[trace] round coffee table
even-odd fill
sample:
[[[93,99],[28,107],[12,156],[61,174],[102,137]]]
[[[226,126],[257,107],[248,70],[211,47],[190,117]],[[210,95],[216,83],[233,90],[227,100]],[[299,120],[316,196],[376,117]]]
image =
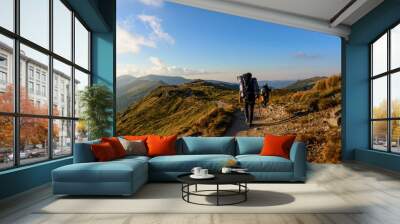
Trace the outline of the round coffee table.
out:
[[[232,205],[244,202],[247,200],[247,194],[249,190],[246,184],[255,180],[254,176],[250,174],[235,173],[223,174],[222,173],[212,174],[216,176],[211,179],[194,179],[190,177],[191,173],[188,174],[183,174],[178,176],[176,179],[182,183],[182,199],[189,203],[201,205],[215,205],[219,206],[228,205]],[[190,200],[190,196],[216,197],[216,204],[206,204],[194,202]],[[234,196],[240,196],[239,200],[229,203],[221,203],[221,197],[231,197]],[[197,185],[215,185],[217,189],[213,190],[198,190]],[[234,185],[238,186],[237,190],[228,190],[220,189],[220,185]],[[195,190],[190,192],[190,186],[195,186]],[[214,192],[216,194],[205,194],[210,192]]]

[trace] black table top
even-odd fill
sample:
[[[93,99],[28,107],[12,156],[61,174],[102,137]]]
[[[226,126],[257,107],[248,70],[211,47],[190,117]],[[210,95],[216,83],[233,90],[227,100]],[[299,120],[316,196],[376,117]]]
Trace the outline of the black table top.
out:
[[[218,173],[212,173],[215,177],[211,179],[194,179],[189,176],[193,173],[190,173],[186,174],[178,175],[177,180],[183,183],[190,184],[227,184],[246,183],[251,182],[255,180],[255,178],[253,175],[246,173],[248,174],[238,173],[230,173],[226,174]]]

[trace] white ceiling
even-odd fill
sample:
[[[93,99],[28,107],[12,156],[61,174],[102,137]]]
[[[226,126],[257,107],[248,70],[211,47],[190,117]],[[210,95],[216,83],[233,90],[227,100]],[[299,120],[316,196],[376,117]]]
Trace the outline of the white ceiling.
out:
[[[320,19],[329,20],[347,4],[351,0],[246,0],[230,0],[230,2],[234,2],[238,3],[251,5],[256,7],[260,7],[272,9],[300,15],[307,16]]]
[[[347,38],[351,31],[350,26],[382,2],[384,0],[170,0],[170,1],[187,5],[225,13],[279,24],[306,29],[330,34]],[[346,8],[345,11],[341,9]]]

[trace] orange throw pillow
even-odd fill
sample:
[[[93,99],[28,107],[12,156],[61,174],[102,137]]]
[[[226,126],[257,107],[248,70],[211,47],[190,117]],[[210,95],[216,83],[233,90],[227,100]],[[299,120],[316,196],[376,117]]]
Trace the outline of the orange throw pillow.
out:
[[[131,141],[135,141],[139,140],[145,142],[146,142],[146,140],[148,136],[144,136],[146,135],[142,136],[123,136],[124,139]]]
[[[116,159],[117,157],[115,154],[115,152],[111,144],[107,142],[103,142],[98,144],[93,144],[91,145],[91,149],[97,161],[103,162],[104,161],[108,161]]]
[[[120,142],[118,138],[116,137],[103,137],[101,140],[101,142],[106,142],[110,143],[110,144],[114,150],[115,154],[117,157],[118,158],[125,157],[126,155],[126,151],[123,146]]]
[[[150,135],[152,136],[148,136],[146,141],[148,148],[148,156],[152,157],[166,155],[175,155],[176,153],[176,143],[177,137],[176,135],[172,136],[162,136]]]
[[[264,144],[262,149],[260,155],[265,156],[279,156],[288,159],[290,158],[290,150],[292,145],[295,140],[296,136],[294,135],[278,136],[270,135],[266,135],[264,138]]]

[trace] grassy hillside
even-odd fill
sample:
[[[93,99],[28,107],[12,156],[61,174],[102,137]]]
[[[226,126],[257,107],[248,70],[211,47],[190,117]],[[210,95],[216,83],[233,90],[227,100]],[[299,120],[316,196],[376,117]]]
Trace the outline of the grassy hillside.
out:
[[[152,134],[169,135],[174,134],[190,136],[219,136],[223,135],[230,124],[237,99],[237,91],[218,85],[199,80],[189,83],[177,85],[160,86],[152,91],[144,98],[133,105],[123,112],[119,113],[117,117],[117,131],[119,135],[129,135]]]
[[[308,89],[303,91],[296,91],[285,89],[273,90],[272,93],[271,102],[276,104],[285,105],[287,111],[291,113],[300,112],[314,112],[326,109],[340,105],[341,101],[341,76],[331,76],[331,77],[318,80]]]
[[[241,131],[237,135],[244,136],[262,136],[266,134],[284,135],[289,134],[296,134],[297,140],[305,142],[307,146],[307,158],[309,162],[326,163],[337,163],[341,161],[341,76],[337,75],[318,80],[311,87],[306,90],[299,90],[277,89],[272,91],[270,102],[266,108],[256,108],[256,115],[255,128]]]
[[[276,127],[276,129],[289,130],[293,130],[297,133],[298,139],[307,143],[308,151],[308,160],[311,162],[340,162],[341,148],[341,76],[337,75],[319,80],[309,89],[304,91],[290,91],[284,90],[273,92],[271,101],[274,105],[278,105],[284,108],[289,117],[298,116],[300,117],[287,124]],[[277,132],[281,130],[271,130]]]
[[[132,82],[130,82],[130,85],[125,85],[118,89],[117,87],[117,112],[123,111],[128,108],[128,107],[141,99],[151,92],[153,90],[160,86],[165,85],[164,83],[160,81],[142,80],[136,80]]]

